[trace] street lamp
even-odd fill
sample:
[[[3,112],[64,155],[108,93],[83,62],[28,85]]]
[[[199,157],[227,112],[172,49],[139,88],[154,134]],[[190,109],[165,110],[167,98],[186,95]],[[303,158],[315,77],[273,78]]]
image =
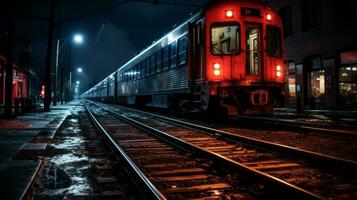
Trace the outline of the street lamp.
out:
[[[57,105],[57,99],[58,101],[57,94],[58,96],[57,85],[58,72],[59,62],[59,55],[61,50],[68,40],[68,38],[59,38],[57,39],[56,56],[56,62],[54,87],[54,99],[53,104],[56,105]],[[83,43],[83,35],[79,34],[74,34],[72,38],[73,42],[74,43],[79,45]],[[70,82],[71,82],[71,76],[72,76],[70,71]],[[63,41],[61,46],[60,47],[61,40]],[[82,71],[82,69],[78,70],[78,72]],[[70,84],[69,82],[69,87],[71,87],[71,83]],[[71,91],[68,92],[71,93]]]
[[[80,81],[76,81],[76,84],[79,85],[80,83]]]
[[[78,69],[77,67],[77,72],[80,73],[84,70],[80,67]]]
[[[82,44],[83,42],[83,36],[80,34],[75,34],[73,38],[73,39],[76,44]]]

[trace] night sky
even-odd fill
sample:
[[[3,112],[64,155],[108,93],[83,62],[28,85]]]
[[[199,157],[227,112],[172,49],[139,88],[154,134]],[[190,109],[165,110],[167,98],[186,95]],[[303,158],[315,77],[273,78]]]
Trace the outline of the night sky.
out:
[[[70,22],[61,25],[61,38],[66,37],[70,37],[75,33],[81,33],[85,38],[85,42],[80,46],[74,45],[72,56],[73,68],[82,67],[85,72],[78,78],[82,83],[81,93],[88,88],[89,83],[97,82],[101,80],[153,42],[160,37],[176,24],[189,17],[189,15],[209,0],[163,0],[158,2],[196,5],[198,6],[187,6],[146,3],[149,1],[129,1],[128,3]],[[47,22],[42,20],[20,17],[17,23],[17,39],[22,42],[16,45],[16,51],[20,51],[24,49],[24,41],[31,41],[31,50],[34,60],[40,63],[44,62],[47,42]],[[62,1],[56,1],[56,22],[63,21],[122,2],[122,0],[66,0]],[[48,2],[45,0],[40,0],[32,1],[27,0],[20,1],[23,6],[21,12],[30,15],[35,16],[48,17]],[[5,24],[2,18],[1,25],[2,30]],[[103,28],[99,38],[99,31]],[[18,54],[15,52],[15,59]]]

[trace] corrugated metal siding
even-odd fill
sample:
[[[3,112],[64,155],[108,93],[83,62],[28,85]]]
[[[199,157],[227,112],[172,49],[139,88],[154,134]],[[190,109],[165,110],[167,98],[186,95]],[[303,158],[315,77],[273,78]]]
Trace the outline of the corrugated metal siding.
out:
[[[173,91],[182,90],[189,90],[189,70],[188,66],[183,66],[178,68],[174,68],[164,72],[135,81],[130,81],[132,82],[122,84],[121,90],[119,92],[119,96],[124,95],[124,96],[131,95],[135,95],[154,94],[152,93],[158,94],[162,94],[169,93]]]

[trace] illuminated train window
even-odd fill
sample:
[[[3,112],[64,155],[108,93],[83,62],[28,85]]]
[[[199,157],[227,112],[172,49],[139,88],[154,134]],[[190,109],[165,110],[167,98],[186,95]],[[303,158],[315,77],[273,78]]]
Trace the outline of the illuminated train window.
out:
[[[224,55],[235,54],[239,53],[239,26],[237,25],[214,25],[211,29],[211,53],[214,55]]]

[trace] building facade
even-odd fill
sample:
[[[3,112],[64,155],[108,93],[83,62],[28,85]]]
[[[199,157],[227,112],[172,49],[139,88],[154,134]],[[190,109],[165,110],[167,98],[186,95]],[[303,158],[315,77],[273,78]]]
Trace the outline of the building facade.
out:
[[[301,102],[304,107],[315,109],[357,109],[357,0],[288,0],[284,1],[278,0],[272,0],[269,5],[279,11],[284,23],[284,38],[287,91],[287,105],[293,106]]]

